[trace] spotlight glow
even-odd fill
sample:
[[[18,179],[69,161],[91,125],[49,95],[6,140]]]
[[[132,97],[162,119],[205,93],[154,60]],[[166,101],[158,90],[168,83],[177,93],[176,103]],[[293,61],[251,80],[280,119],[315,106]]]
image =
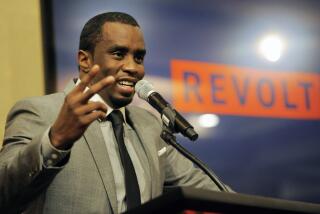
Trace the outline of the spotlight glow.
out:
[[[204,114],[200,116],[199,117],[198,122],[201,127],[207,128],[216,127],[219,123],[220,121],[218,116],[214,114]]]
[[[259,51],[261,55],[268,60],[272,62],[275,62],[279,60],[283,53],[284,49],[284,43],[280,36],[273,34],[271,34],[266,36],[262,39],[261,40],[259,44]]]

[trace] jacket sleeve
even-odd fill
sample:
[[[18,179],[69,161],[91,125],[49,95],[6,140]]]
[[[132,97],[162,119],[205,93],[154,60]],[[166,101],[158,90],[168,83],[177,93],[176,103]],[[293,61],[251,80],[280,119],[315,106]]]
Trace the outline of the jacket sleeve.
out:
[[[6,211],[11,210],[22,211],[27,204],[45,190],[55,176],[63,167],[48,168],[44,167],[41,149],[42,142],[47,129],[50,127],[50,120],[46,120],[49,116],[45,117],[40,109],[45,107],[38,106],[31,100],[24,100],[17,103],[11,110],[8,115],[5,129],[5,133],[3,147],[0,153],[0,213],[2,209]]]

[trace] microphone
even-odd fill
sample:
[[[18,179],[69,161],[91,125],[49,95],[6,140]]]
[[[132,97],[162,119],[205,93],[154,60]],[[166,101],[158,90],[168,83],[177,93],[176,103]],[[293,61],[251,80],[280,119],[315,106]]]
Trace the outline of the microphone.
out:
[[[161,115],[162,121],[169,127],[171,123],[172,124],[175,132],[179,132],[186,137],[193,141],[194,141],[198,138],[198,134],[195,131],[192,125],[187,121],[174,109],[170,106],[170,105],[158,92],[154,91],[152,84],[145,80],[139,80],[135,86],[135,90],[140,98],[146,101],[158,111]]]

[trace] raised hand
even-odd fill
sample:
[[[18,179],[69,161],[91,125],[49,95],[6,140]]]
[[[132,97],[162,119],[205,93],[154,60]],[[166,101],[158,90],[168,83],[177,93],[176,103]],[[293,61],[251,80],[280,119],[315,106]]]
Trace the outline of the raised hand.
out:
[[[99,118],[104,118],[106,113],[107,109],[104,103],[98,102],[89,102],[90,98],[104,88],[110,86],[115,80],[113,76],[109,76],[102,79],[95,84],[91,85],[92,80],[97,74],[100,70],[99,65],[94,65],[90,71],[83,77],[81,81],[66,97],[64,103],[56,120],[50,130],[49,137],[53,146],[59,149],[67,149],[71,147],[75,141],[79,139],[83,134],[89,125],[94,121]],[[89,89],[85,91],[86,87],[89,87]]]

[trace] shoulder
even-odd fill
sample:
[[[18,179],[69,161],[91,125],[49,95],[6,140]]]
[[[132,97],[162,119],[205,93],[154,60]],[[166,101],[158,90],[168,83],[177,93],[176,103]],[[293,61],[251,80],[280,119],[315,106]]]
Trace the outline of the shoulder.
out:
[[[65,95],[64,93],[60,92],[61,93],[56,93],[48,95],[35,97],[26,98],[18,101],[15,103],[8,114],[8,119],[13,118],[18,115],[22,113],[27,113],[37,115],[44,115],[42,116],[48,115],[46,116],[51,115],[57,112],[60,108],[63,103]]]
[[[31,107],[35,108],[39,107],[40,108],[46,106],[51,106],[53,103],[55,106],[60,104],[60,106],[63,102],[65,95],[64,93],[60,92],[61,93],[56,93],[42,96],[32,97],[27,98],[17,101],[13,107],[14,108],[26,108]]]
[[[43,112],[50,111],[59,111],[65,99],[67,93],[68,93],[73,89],[75,85],[74,80],[70,80],[66,87],[65,87],[64,91],[59,92],[46,95],[26,98],[19,101],[13,106],[13,109],[20,108],[30,108],[34,110],[39,109],[45,111]]]
[[[137,106],[131,105],[126,107],[127,111],[130,115],[132,117],[138,118],[142,120],[147,120],[149,122],[155,122],[160,123],[160,117],[159,119],[156,115],[145,109]]]
[[[57,93],[53,94],[39,97],[33,97],[24,99],[17,102],[11,109],[7,116],[5,130],[4,144],[11,142],[15,142],[20,140],[32,139],[36,136],[41,135],[50,125],[54,120],[59,111],[60,107],[60,103],[62,103],[64,99],[63,93]]]
[[[143,114],[147,113],[148,114],[152,114],[152,113],[145,109],[141,107],[133,105],[128,105],[130,106],[126,106],[126,109],[130,112],[138,113],[139,114]]]

